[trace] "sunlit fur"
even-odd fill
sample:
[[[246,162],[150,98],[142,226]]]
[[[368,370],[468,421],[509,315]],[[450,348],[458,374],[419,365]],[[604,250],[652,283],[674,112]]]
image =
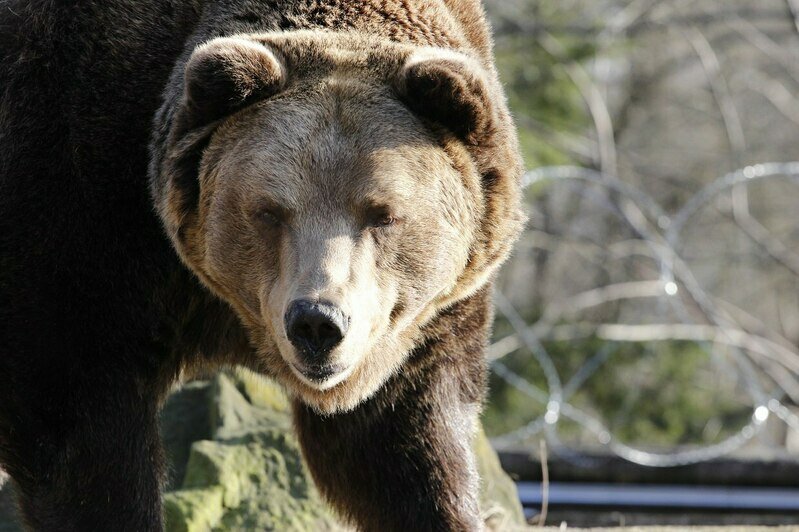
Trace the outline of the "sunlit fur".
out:
[[[476,169],[452,161],[456,146],[445,147],[397,98],[388,83],[361,66],[358,50],[330,50],[330,55],[341,63],[321,77],[296,81],[296,89],[257,104],[229,118],[214,132],[201,163],[198,221],[184,255],[206,283],[233,306],[248,329],[267,373],[274,374],[284,385],[321,411],[349,410],[373,393],[402,363],[418,337],[419,327],[452,295],[473,246],[482,203]],[[330,361],[347,369],[320,384],[308,381],[291,367],[298,357],[285,332],[284,317],[289,303],[303,297],[336,303],[350,318],[349,332],[330,355]],[[376,208],[389,210],[396,221],[391,227],[373,227],[368,216]],[[283,221],[276,227],[261,218],[263,209],[279,209]]]
[[[355,34],[313,31],[242,35],[213,40],[195,50],[184,71],[186,92],[175,112],[155,191],[163,221],[181,257],[200,279],[236,311],[259,355],[256,370],[276,376],[287,388],[320,412],[348,411],[373,394],[398,369],[421,337],[421,328],[441,310],[481,288],[506,257],[522,223],[518,205],[518,150],[502,94],[494,75],[468,54],[426,46],[413,46]],[[291,368],[297,356],[284,331],[284,314],[291,300],[306,297],[331,301],[351,316],[351,330],[330,357],[346,369],[329,381],[313,384]],[[390,210],[399,222],[388,228],[368,228],[368,212],[375,207]],[[272,210],[284,218],[278,228],[263,224],[259,213]],[[442,76],[441,85],[427,85],[411,76]],[[200,181],[196,199],[185,186],[193,181]],[[216,59],[217,69],[196,68]],[[199,161],[191,162],[191,153],[203,153]],[[202,117],[223,117],[206,124]],[[225,98],[224,90],[239,92]]]

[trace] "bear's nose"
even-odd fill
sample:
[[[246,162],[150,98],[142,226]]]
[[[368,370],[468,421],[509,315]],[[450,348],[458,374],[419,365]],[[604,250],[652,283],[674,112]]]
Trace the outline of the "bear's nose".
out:
[[[305,363],[319,364],[334,347],[340,343],[347,331],[350,319],[336,306],[326,302],[299,299],[291,303],[285,316],[285,325],[288,338],[303,357]]]

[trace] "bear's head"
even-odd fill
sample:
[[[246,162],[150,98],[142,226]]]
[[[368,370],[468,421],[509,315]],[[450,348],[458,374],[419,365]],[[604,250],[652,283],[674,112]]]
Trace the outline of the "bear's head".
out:
[[[424,327],[439,311],[481,288],[505,258],[521,227],[518,185],[520,166],[512,124],[493,73],[471,56],[447,50],[406,45],[336,33],[292,32],[218,38],[196,48],[181,71],[180,94],[162,108],[154,161],[154,191],[163,222],[182,259],[210,290],[229,304],[238,315],[258,352],[261,371],[275,376],[295,395],[322,413],[351,409],[375,392],[401,366],[423,334]]]

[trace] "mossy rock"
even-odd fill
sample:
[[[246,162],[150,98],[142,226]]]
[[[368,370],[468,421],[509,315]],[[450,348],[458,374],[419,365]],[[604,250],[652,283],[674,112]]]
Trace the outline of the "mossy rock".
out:
[[[164,515],[168,530],[175,532],[201,532],[209,530],[220,522],[225,512],[223,504],[223,488],[220,486],[215,488],[184,489],[167,494],[164,498]]]
[[[292,433],[288,402],[278,388],[263,379],[243,371],[219,374],[212,382],[204,384],[206,391],[205,404],[197,407],[207,411],[206,423],[212,437],[191,443],[186,465],[177,464],[172,467],[186,472],[179,489],[167,493],[164,498],[166,531],[185,532],[208,530],[342,530],[321,499],[303,465],[299,445]],[[168,457],[180,457],[184,455],[181,449],[167,450]],[[164,411],[167,418],[170,408],[168,404]]]

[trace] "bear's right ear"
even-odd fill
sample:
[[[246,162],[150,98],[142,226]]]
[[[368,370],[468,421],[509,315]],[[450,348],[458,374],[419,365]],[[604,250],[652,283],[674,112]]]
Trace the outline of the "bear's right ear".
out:
[[[443,125],[469,144],[477,145],[489,140],[497,124],[497,118],[488,82],[482,68],[477,62],[460,53],[434,48],[422,48],[411,55],[400,70],[396,82],[400,98],[418,115]]]
[[[286,82],[285,68],[275,52],[263,44],[242,38],[218,38],[200,46],[192,53],[185,67],[185,102],[192,127],[203,125],[223,117],[249,104],[276,94],[282,89]]]

